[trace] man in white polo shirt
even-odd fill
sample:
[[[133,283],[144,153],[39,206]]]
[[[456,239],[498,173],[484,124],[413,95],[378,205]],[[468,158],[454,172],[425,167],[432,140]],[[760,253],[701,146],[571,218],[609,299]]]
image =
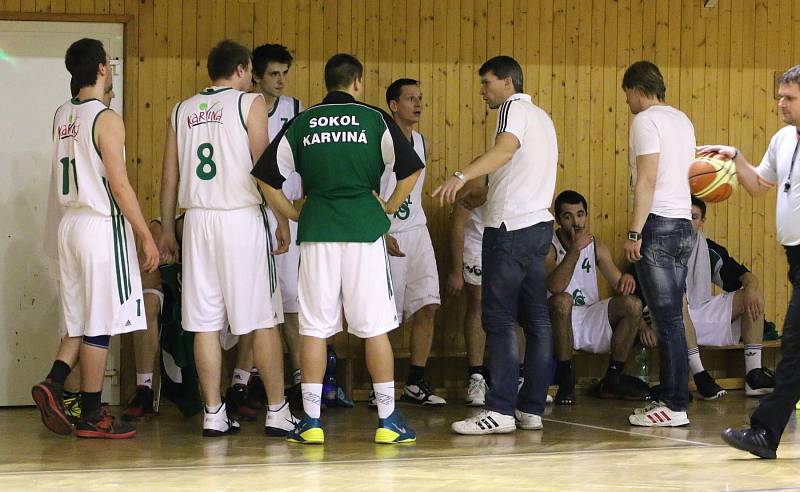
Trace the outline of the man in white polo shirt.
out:
[[[661,388],[659,400],[634,411],[629,417],[629,423],[638,426],[676,427],[689,424],[686,408],[689,399],[687,348],[682,311],[682,302],[686,287],[687,265],[693,244],[693,232],[691,222],[691,198],[688,181],[688,169],[694,159],[696,142],[693,125],[686,115],[677,109],[665,104],[666,87],[658,67],[651,62],[640,61],[631,65],[623,75],[622,87],[633,118],[630,128],[630,150],[629,154],[633,200],[633,214],[630,220],[628,235],[623,247],[627,259],[635,265],[638,279],[653,319],[659,331],[660,373]]]
[[[555,187],[558,154],[556,132],[551,119],[542,109],[532,104],[530,95],[523,94],[523,72],[516,60],[507,56],[497,56],[484,63],[479,70],[482,96],[490,108],[499,109],[495,145],[447,180],[432,195],[452,204],[466,182],[489,174],[489,189],[483,217],[485,225],[482,248],[482,322],[486,333],[487,367],[492,379],[483,410],[474,417],[453,423],[453,431],[462,434],[510,433],[516,429],[515,417],[522,429],[536,430],[542,428],[541,415],[544,411],[548,385],[547,374],[552,356],[552,333],[547,304],[545,261],[552,239],[553,217],[549,211]],[[524,384],[517,394],[518,362],[517,322],[523,327],[525,335]]]
[[[785,319],[781,347],[782,357],[775,371],[775,387],[772,393],[764,397],[750,418],[751,428],[740,431],[729,428],[722,433],[723,439],[731,446],[751,453],[762,458],[774,459],[780,439],[800,397],[800,166],[797,162],[800,145],[800,64],[786,71],[779,80],[778,103],[782,118],[787,125],[774,135],[758,168],[752,166],[737,148],[724,146],[703,146],[700,151],[713,151],[727,155],[735,161],[738,180],[752,197],[762,195],[772,188],[777,186],[776,215],[777,238],[785,248],[789,266],[788,275],[793,288]]]

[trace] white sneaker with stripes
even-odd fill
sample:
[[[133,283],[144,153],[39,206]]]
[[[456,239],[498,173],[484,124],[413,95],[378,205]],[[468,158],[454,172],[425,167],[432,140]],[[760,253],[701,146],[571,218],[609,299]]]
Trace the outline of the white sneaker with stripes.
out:
[[[678,427],[690,424],[686,411],[674,411],[670,409],[662,402],[656,401],[643,408],[634,409],[634,413],[629,416],[629,421],[631,425],[649,427]]]
[[[514,416],[505,415],[491,410],[482,410],[476,415],[461,421],[454,422],[451,426],[452,430],[459,434],[470,435],[498,434],[503,433],[510,433],[516,431],[516,425]]]

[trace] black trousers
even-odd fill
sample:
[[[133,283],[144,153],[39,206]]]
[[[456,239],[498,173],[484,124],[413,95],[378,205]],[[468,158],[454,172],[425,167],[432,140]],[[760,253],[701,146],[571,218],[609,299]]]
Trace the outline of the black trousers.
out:
[[[788,422],[789,418],[794,414],[796,404],[800,398],[800,245],[785,247],[789,266],[789,278],[793,288],[785,319],[781,347],[782,358],[775,371],[775,387],[774,392],[764,397],[751,417],[751,426],[765,429],[776,447]]]

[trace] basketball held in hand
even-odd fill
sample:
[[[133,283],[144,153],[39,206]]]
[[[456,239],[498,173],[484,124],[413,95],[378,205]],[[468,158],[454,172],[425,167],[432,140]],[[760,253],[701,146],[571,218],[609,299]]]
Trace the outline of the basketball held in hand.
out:
[[[692,194],[706,202],[720,202],[725,200],[733,194],[738,184],[735,165],[733,161],[725,155],[713,153],[698,154],[689,169],[689,183]]]

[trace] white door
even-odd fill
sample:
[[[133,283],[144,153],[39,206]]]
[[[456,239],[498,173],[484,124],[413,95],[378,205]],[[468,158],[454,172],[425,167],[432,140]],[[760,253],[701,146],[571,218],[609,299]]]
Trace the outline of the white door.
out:
[[[0,284],[0,406],[31,405],[30,388],[48,373],[59,343],[58,301],[54,282],[57,272],[44,253],[44,229],[52,150],[52,122],[55,109],[70,97],[70,76],[64,65],[64,54],[71,43],[83,37],[95,38],[102,41],[109,56],[116,60],[114,83],[116,98],[110,106],[122,115],[122,84],[123,24],[22,21],[0,21],[0,88],[3,94],[3,109],[0,121],[0,258],[2,275]],[[113,338],[104,390],[104,400],[115,405],[119,402],[118,368],[119,368],[119,341]]]

